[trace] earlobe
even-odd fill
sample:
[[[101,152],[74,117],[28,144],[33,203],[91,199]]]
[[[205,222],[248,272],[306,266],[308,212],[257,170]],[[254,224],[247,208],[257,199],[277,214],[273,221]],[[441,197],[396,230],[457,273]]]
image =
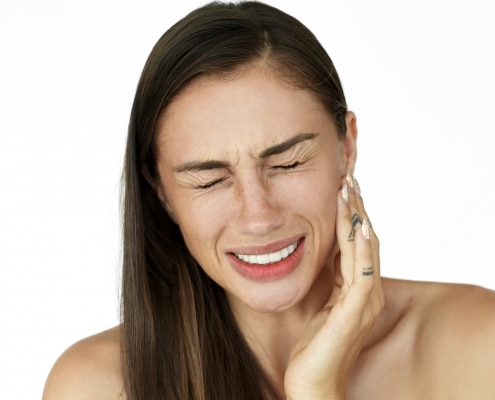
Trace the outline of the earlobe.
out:
[[[355,113],[351,111],[348,111],[345,116],[346,128],[346,136],[344,140],[345,164],[345,168],[349,171],[354,172],[357,156],[357,137],[358,133],[356,117]]]

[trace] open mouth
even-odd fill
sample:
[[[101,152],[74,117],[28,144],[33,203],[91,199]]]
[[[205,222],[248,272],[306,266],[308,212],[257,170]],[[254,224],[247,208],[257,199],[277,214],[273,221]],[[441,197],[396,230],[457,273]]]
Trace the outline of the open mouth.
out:
[[[282,260],[286,258],[292,254],[297,248],[299,241],[278,251],[270,253],[264,254],[234,254],[237,258],[247,263],[252,264],[265,265],[277,262]]]

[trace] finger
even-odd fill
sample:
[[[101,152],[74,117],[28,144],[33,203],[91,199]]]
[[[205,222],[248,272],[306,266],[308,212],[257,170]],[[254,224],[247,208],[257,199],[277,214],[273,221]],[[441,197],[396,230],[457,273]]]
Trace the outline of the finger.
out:
[[[374,233],[361,197],[359,185],[352,175],[348,173],[343,185],[340,217],[339,222],[338,237],[343,249],[342,254],[342,272],[346,282],[345,286],[348,290],[353,289],[352,299],[347,299],[347,307],[359,313],[365,309],[371,307],[373,315],[377,315],[381,309],[382,299],[380,280],[378,245],[378,239]],[[346,289],[343,294],[347,293]],[[348,233],[343,229],[347,229]]]
[[[348,179],[352,179],[354,187],[353,191],[356,195],[352,198],[353,202],[353,207],[358,215],[362,218],[361,228],[364,235],[369,238],[372,250],[373,264],[375,272],[374,276],[379,276],[380,269],[379,254],[379,242],[377,237],[375,233],[370,220],[364,206],[363,199],[361,195],[361,191],[357,180],[351,175]]]
[[[337,214],[336,231],[338,243],[340,251],[339,260],[337,260],[337,266],[340,266],[340,272],[344,281],[344,284],[342,288],[345,291],[349,286],[353,280],[354,248],[354,242],[352,236],[353,228],[352,224],[351,211],[349,203],[349,192],[350,190],[344,178],[343,185],[337,203]]]
[[[353,282],[355,278],[364,273],[366,277],[373,274],[374,260],[370,261],[366,271],[356,271],[355,266],[356,248],[355,244],[356,234],[363,230],[367,237],[371,239],[371,228],[368,217],[365,211],[357,182],[348,171],[344,181],[339,202],[339,214],[337,228],[337,235],[341,250],[342,260],[342,272],[345,282],[349,285]]]
[[[353,282],[361,287],[364,292],[369,295],[375,286],[376,280],[375,274],[379,274],[379,273],[373,253],[371,238],[371,225],[367,216],[360,211],[358,215],[362,216],[362,221],[359,227],[356,227],[354,238],[355,245],[354,274],[354,278]]]
[[[373,258],[376,262],[375,269],[379,268],[378,245],[378,240],[372,228],[370,220],[364,206],[363,200],[358,182],[349,171],[346,177],[346,184],[351,188],[347,190],[349,194],[348,197],[348,201],[351,215],[352,215],[351,219],[353,224],[354,230],[350,236],[354,237],[359,228],[360,228],[367,239],[370,239],[373,252]]]
[[[362,216],[361,231],[359,236],[356,228],[355,245],[356,262],[355,267],[355,279],[363,285],[361,290],[369,291],[369,304],[372,310],[372,318],[376,317],[383,308],[384,300],[381,284],[380,269],[379,246],[379,241],[375,233],[365,209],[358,182],[354,177],[350,176],[354,187],[355,199],[354,206],[358,215]],[[366,240],[369,240],[369,246],[366,245]],[[373,282],[370,281],[369,277],[373,277]],[[363,244],[363,238],[365,239]]]

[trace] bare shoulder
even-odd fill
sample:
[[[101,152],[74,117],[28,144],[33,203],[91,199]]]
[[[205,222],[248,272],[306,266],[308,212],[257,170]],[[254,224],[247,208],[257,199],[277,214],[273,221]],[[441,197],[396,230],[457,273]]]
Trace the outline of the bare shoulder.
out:
[[[462,399],[467,398],[492,399],[495,392],[495,315],[495,292],[478,286],[461,284],[429,283],[411,283],[411,314],[417,328],[416,341],[416,356],[414,361],[418,369],[424,372],[422,381],[430,383],[428,393],[436,393],[440,398]]]
[[[429,333],[428,329],[435,330],[449,327],[449,337],[455,336],[451,328],[459,329],[458,334],[471,335],[476,334],[481,335],[485,330],[495,329],[495,291],[475,285],[400,280],[394,279],[384,279],[384,289],[386,298],[396,307],[402,309],[407,309],[408,318],[413,318],[419,325],[418,327],[423,329],[422,333]]]
[[[456,349],[456,353],[462,353],[463,348],[467,351],[478,350],[486,354],[487,349],[482,348],[487,344],[491,343],[491,349],[495,344],[495,291],[473,285],[459,284],[424,283],[420,285],[419,291],[424,300],[419,304],[417,311],[422,314],[420,331],[422,340],[429,341],[433,340],[440,334],[443,338],[446,346],[455,345],[461,347]],[[471,358],[475,357],[477,353],[471,354]]]
[[[77,342],[64,352],[55,363],[48,377],[43,394],[43,400],[57,400],[61,399],[72,400],[124,399],[124,392],[122,382],[120,364],[120,326],[115,328],[105,331]]]

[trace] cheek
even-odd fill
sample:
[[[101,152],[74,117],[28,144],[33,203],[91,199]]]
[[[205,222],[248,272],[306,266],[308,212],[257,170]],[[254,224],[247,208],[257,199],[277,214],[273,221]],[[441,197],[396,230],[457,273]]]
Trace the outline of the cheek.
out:
[[[314,234],[315,246],[320,249],[319,253],[323,260],[326,256],[326,249],[332,249],[335,239],[337,208],[337,204],[342,178],[338,169],[328,167],[326,170],[321,169],[317,172],[311,173],[307,172],[306,176],[301,176],[299,180],[294,180],[293,188],[298,188],[286,192],[285,197],[288,201],[292,202],[291,207],[298,214],[308,221]]]
[[[225,221],[223,221],[224,215],[220,210],[224,209],[216,201],[204,199],[197,199],[193,200],[185,198],[175,198],[173,204],[175,204],[174,210],[177,216],[177,222],[180,228],[185,241],[188,248],[195,258],[199,259],[203,257],[205,253],[209,253],[215,249],[215,244],[225,225]]]
[[[314,230],[320,234],[320,240],[329,245],[333,242],[336,222],[337,199],[339,187],[331,182],[323,182],[320,180],[316,180],[311,188],[310,187],[305,195],[306,209],[308,216],[311,220]]]
[[[180,228],[185,241],[189,248],[193,244],[201,243],[213,236],[218,224],[218,217],[215,211],[219,209],[211,197],[201,195],[191,190],[180,188],[174,180],[168,174],[164,173],[162,178],[163,186],[166,194],[169,214],[173,215],[174,220]]]
[[[279,190],[283,192],[281,198],[291,202],[299,208],[305,208],[307,211],[317,213],[331,213],[331,218],[335,215],[338,193],[341,187],[342,177],[339,169],[332,164],[320,165],[318,169],[293,174],[293,176],[287,176],[284,183],[279,185]]]

